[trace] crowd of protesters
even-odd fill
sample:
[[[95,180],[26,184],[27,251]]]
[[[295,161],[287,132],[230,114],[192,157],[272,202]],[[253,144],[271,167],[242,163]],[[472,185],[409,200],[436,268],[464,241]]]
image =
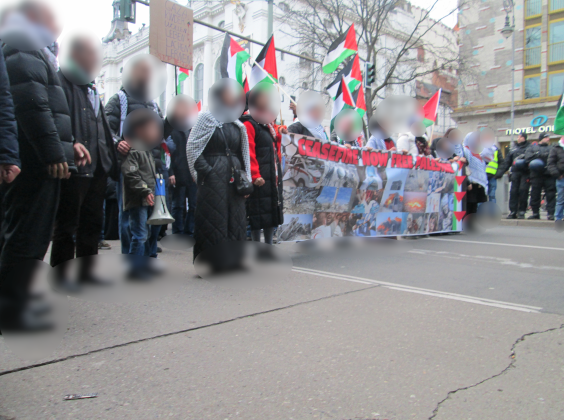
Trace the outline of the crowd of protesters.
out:
[[[60,32],[49,8],[32,2],[12,12],[25,22],[32,38],[47,43],[39,48],[19,48],[7,42],[0,55],[0,179],[1,183],[0,296],[10,302],[7,310],[21,315],[12,318],[17,327],[33,328],[33,318],[26,314],[30,275],[25,274],[27,260],[43,260],[52,242],[50,265],[56,267],[58,285],[66,290],[76,289],[82,283],[103,283],[92,273],[90,257],[109,247],[105,239],[119,233],[121,253],[132,257],[130,277],[141,280],[158,267],[146,261],[155,260],[159,251],[157,242],[167,231],[166,225],[147,224],[155,210],[160,180],[164,180],[164,199],[173,216],[172,233],[195,237],[194,258],[226,240],[245,241],[249,227],[252,240],[272,244],[275,229],[283,223],[282,167],[281,139],[284,134],[295,133],[340,143],[347,147],[363,147],[374,150],[388,150],[450,162],[459,161],[468,166],[467,214],[477,213],[480,202],[495,201],[496,182],[507,170],[511,171],[510,218],[524,218],[531,185],[532,218],[540,218],[541,192],[545,191],[548,218],[562,220],[564,204],[564,139],[552,147],[545,133],[532,145],[523,133],[503,158],[489,130],[471,132],[464,137],[458,128],[449,129],[442,138],[428,141],[422,119],[411,120],[408,132],[400,134],[396,143],[383,121],[370,120],[370,139],[357,138],[352,127],[328,135],[321,122],[325,110],[314,103],[287,127],[275,123],[276,116],[268,113],[269,98],[266,92],[250,91],[240,110],[238,99],[219,89],[210,93],[224,110],[238,110],[235,118],[219,121],[217,113],[198,110],[194,101],[178,101],[165,118],[150,94],[151,67],[146,61],[132,59],[132,70],[127,84],[104,105],[90,75],[96,70],[96,46],[87,38],[77,38],[68,46],[70,66],[59,69],[57,37]],[[82,256],[78,283],[69,281],[66,262]],[[237,182],[253,184],[248,191]]]

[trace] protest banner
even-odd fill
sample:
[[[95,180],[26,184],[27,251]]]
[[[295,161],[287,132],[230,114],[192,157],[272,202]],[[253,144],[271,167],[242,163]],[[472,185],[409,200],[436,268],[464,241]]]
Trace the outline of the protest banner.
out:
[[[279,241],[292,241],[345,236],[372,237],[399,236],[458,231],[462,231],[462,219],[465,213],[465,178],[462,167],[455,163],[441,163],[429,157],[405,155],[400,153],[352,148],[301,135],[291,134],[282,137],[282,165],[284,208],[284,224],[277,229]]]
[[[150,7],[150,32],[149,39],[150,53],[164,62],[190,70],[193,68],[193,10],[169,0],[151,0]]]

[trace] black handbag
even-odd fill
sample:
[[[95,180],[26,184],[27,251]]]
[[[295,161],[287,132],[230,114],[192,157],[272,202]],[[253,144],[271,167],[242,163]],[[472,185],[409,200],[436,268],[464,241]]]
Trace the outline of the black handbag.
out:
[[[230,182],[234,184],[237,192],[239,195],[244,196],[250,195],[253,191],[254,187],[252,183],[248,178],[247,174],[245,170],[240,170],[236,169],[236,165],[234,164],[233,159],[232,153],[229,148],[225,137],[222,129],[220,128],[221,135],[224,141],[226,149],[226,154],[231,163],[232,173]]]

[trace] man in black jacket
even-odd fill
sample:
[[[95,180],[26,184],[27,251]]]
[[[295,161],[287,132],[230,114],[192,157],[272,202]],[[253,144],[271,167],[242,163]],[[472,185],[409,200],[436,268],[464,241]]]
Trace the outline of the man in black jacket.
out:
[[[547,216],[547,220],[554,220],[554,216],[556,197],[556,187],[555,180],[546,169],[549,154],[552,148],[550,145],[550,139],[547,133],[540,133],[538,144],[532,144],[527,150],[525,154],[525,159],[528,165],[535,160],[540,159],[544,164],[543,168],[538,169],[533,165],[530,166],[530,182],[531,186],[530,203],[533,213],[528,219],[540,219],[540,213],[541,195],[543,188],[545,192]]]
[[[65,262],[74,258],[76,245],[76,258],[98,254],[98,242],[103,225],[103,205],[106,187],[106,180],[109,175],[117,180],[117,157],[111,132],[95,85],[84,80],[84,75],[92,75],[95,71],[99,53],[89,38],[78,37],[71,41],[69,57],[73,65],[58,72],[69,105],[72,124],[72,131],[75,141],[74,147],[79,151],[86,149],[90,157],[87,164],[78,168],[76,173],[71,174],[70,179],[61,180],[61,197],[55,225],[50,264],[58,267],[58,279],[63,287],[76,287],[76,284],[68,282]],[[95,281],[89,268],[89,259],[82,259],[81,272],[78,281]]]
[[[14,114],[14,107],[12,97],[10,91],[10,86],[3,53],[0,50],[0,185],[2,182],[11,183],[20,172],[21,163],[19,157],[19,150],[17,138],[17,126]],[[0,215],[0,225],[2,220]],[[1,205],[1,197],[0,199],[0,207]]]
[[[119,92],[111,97],[108,102],[105,111],[106,116],[111,130],[114,137],[118,138],[116,145],[118,153],[118,158],[120,165],[125,157],[129,153],[130,147],[123,139],[122,134],[123,124],[127,115],[138,109],[147,108],[155,111],[162,117],[160,110],[157,104],[153,100],[144,101],[138,96],[132,96],[122,87]],[[129,212],[123,209],[121,177],[118,183],[117,188],[119,212],[119,229],[122,254],[128,254],[130,249],[131,235],[129,227]],[[147,71],[131,72],[140,79],[130,83],[135,86],[135,90],[144,96],[143,91],[149,91],[149,87],[151,74]],[[143,60],[139,60],[135,65],[144,66]]]
[[[504,160],[500,165],[496,178],[501,178],[505,172],[511,168],[511,176],[510,174],[511,185],[509,202],[510,214],[506,217],[509,219],[514,219],[518,218],[523,219],[527,208],[529,189],[529,173],[525,158],[526,151],[529,146],[526,134],[524,133],[519,135],[517,142],[507,153]]]
[[[557,194],[557,200],[555,212],[555,219],[558,224],[562,224],[564,212],[564,137],[562,137],[557,144],[553,146],[548,158],[548,162],[547,169],[551,176],[556,180]]]
[[[28,317],[29,286],[34,274],[30,267],[29,260],[43,260],[51,238],[60,192],[60,179],[67,177],[74,164],[74,155],[70,111],[56,69],[55,46],[32,51],[20,51],[6,44],[3,50],[10,81],[18,132],[18,139],[22,173],[5,189],[4,202],[4,216],[0,238],[0,295],[10,301],[13,316],[9,318],[13,328],[34,328],[38,326]],[[21,12],[31,21],[57,36],[59,31],[47,7],[27,3]],[[84,155],[78,159],[78,164],[84,163]],[[33,7],[44,7],[40,14]]]

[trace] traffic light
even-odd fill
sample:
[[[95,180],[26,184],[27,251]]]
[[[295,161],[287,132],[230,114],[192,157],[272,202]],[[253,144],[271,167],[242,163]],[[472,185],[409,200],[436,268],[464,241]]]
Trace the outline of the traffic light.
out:
[[[135,23],[136,19],[136,5],[135,0],[120,0],[120,19],[127,22]]]
[[[367,62],[365,65],[365,86],[370,87],[375,81],[375,65]]]

